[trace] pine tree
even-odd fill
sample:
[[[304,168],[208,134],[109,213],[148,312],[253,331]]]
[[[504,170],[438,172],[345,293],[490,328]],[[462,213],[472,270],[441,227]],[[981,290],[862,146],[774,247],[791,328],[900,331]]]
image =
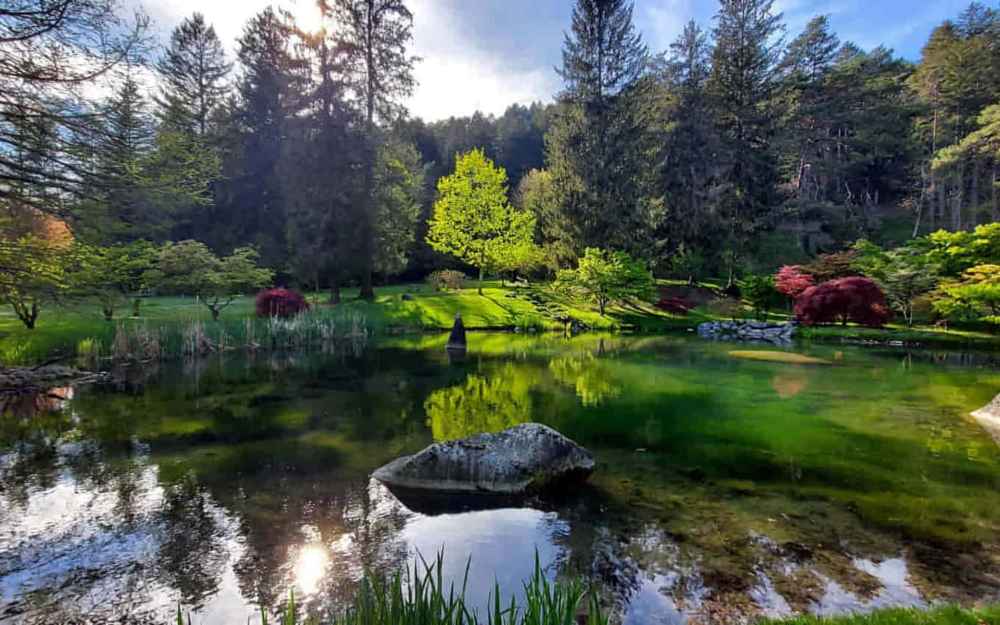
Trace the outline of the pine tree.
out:
[[[288,208],[288,227],[292,269],[302,282],[319,284],[324,278],[329,282],[331,303],[340,303],[340,286],[361,270],[358,260],[362,249],[356,236],[363,218],[363,194],[356,173],[362,168],[361,137],[357,129],[356,116],[348,106],[341,56],[324,32],[308,39],[306,48],[313,69],[303,109],[309,113],[290,120],[279,169]]]
[[[257,245],[265,266],[282,267],[288,259],[286,235],[287,217],[282,181],[277,171],[289,122],[306,105],[309,64],[294,51],[299,39],[289,14],[268,7],[249,21],[239,42],[238,56],[242,70],[237,82],[237,95],[231,111],[236,139],[233,149],[227,155],[223,173],[228,180],[221,190],[220,208],[215,220],[218,226],[213,242],[218,249],[227,250],[241,244]]]
[[[154,239],[162,237],[169,225],[165,215],[154,210],[150,203],[150,188],[146,167],[153,145],[154,127],[148,104],[141,92],[143,88],[137,81],[131,71],[126,71],[116,90],[102,105],[100,118],[101,130],[97,136],[101,137],[94,149],[94,165],[96,177],[102,181],[98,199],[83,206],[83,229],[92,240],[104,244],[128,242],[140,239]]]
[[[233,66],[226,60],[224,48],[213,27],[207,24],[200,13],[194,13],[175,28],[171,35],[170,43],[156,67],[163,82],[157,102],[161,108],[160,119],[179,130],[189,130],[204,136],[208,134],[210,121],[229,93],[227,78]]]
[[[715,157],[719,149],[719,138],[713,123],[713,112],[707,90],[707,83],[711,69],[710,58],[711,50],[706,33],[692,20],[670,47],[668,56],[660,62],[658,72],[658,89],[663,111],[661,150],[657,163],[658,190],[664,211],[654,233],[657,257],[666,262],[678,249],[699,249],[710,247],[718,237],[718,229],[710,199],[718,176],[718,168]]]
[[[720,208],[728,229],[729,283],[733,281],[735,259],[745,253],[750,234],[769,224],[769,209],[774,205],[777,176],[775,158],[771,144],[775,128],[775,108],[772,100],[779,57],[783,43],[780,37],[783,30],[781,15],[773,12],[773,0],[722,0],[716,19],[711,75],[708,84],[716,109],[716,119],[724,144],[721,159],[728,190],[720,200]]]
[[[644,208],[649,151],[649,92],[644,80],[648,59],[647,50],[632,22],[633,5],[625,0],[578,0],[574,6],[571,31],[565,35],[562,69],[557,70],[566,84],[554,120],[546,139],[548,163],[565,217],[567,244],[578,250],[590,246],[610,246],[637,251],[642,248],[648,224]]]
[[[402,101],[412,93],[414,87],[413,68],[415,59],[406,52],[412,37],[413,16],[403,0],[320,0],[321,10],[338,24],[336,36],[344,57],[347,81],[356,97],[355,104],[363,116],[365,141],[363,164],[364,214],[357,235],[362,245],[361,298],[373,299],[372,275],[376,256],[376,202],[375,173],[380,146],[379,125],[389,125],[406,111]]]

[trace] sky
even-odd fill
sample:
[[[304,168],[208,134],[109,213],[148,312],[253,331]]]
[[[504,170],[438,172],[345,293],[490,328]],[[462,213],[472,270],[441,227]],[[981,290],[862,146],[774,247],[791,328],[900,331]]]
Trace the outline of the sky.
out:
[[[410,0],[406,3],[414,14],[413,53],[421,59],[414,72],[419,85],[408,104],[411,114],[429,121],[481,111],[499,115],[509,104],[551,100],[562,86],[554,68],[560,63],[563,34],[569,26],[573,0]],[[901,56],[915,61],[931,30],[943,20],[955,17],[969,4],[969,0],[775,0],[776,8],[784,14],[788,38],[796,35],[813,15],[828,14],[834,31],[845,41],[852,41],[866,49],[882,44],[893,49]],[[140,5],[153,20],[153,29],[163,42],[181,19],[195,11],[203,12],[231,53],[247,19],[270,3],[288,8],[304,26],[320,22],[314,0],[143,0]],[[635,0],[635,22],[652,52],[665,50],[691,18],[710,29],[717,6],[716,0]],[[985,4],[1000,6],[1000,0],[986,0]]]

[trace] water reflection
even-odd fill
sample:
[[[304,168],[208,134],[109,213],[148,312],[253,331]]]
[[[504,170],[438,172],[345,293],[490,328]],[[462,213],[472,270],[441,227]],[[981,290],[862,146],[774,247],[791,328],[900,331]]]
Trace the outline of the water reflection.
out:
[[[0,621],[28,624],[72,621],[167,622],[180,602],[206,622],[246,622],[264,609],[276,613],[293,589],[307,611],[327,615],[341,608],[365,572],[390,572],[444,549],[447,580],[461,580],[470,555],[470,600],[482,606],[496,581],[513,593],[531,571],[536,550],[548,576],[581,575],[592,581],[627,623],[727,622],[735,618],[805,611],[836,612],[886,605],[920,605],[928,595],[959,601],[999,592],[1000,453],[989,437],[961,414],[993,397],[1000,373],[959,358],[922,359],[844,350],[843,365],[818,374],[775,363],[735,362],[725,356],[726,347],[671,339],[557,340],[488,336],[464,362],[448,363],[441,350],[388,347],[355,355],[217,359],[164,367],[152,377],[129,372],[114,389],[91,389],[53,401],[10,404],[0,419]],[[589,486],[523,507],[429,515],[410,509],[368,476],[373,468],[431,442],[496,430],[529,420],[545,421],[595,450],[600,464]]]

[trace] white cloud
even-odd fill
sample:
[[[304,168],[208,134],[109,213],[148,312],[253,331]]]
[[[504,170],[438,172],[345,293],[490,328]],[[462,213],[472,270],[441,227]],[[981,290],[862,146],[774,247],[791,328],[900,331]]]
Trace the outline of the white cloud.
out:
[[[503,64],[503,56],[477,46],[477,42],[462,33],[466,31],[453,12],[442,10],[442,4],[433,0],[418,0],[412,3],[412,10],[415,16],[414,35],[414,53],[422,58],[416,69],[415,74],[419,84],[410,103],[411,113],[429,120],[470,114],[477,110],[498,115],[510,104],[517,103],[526,104],[536,100],[550,100],[560,83],[553,69],[545,67],[516,70]]]

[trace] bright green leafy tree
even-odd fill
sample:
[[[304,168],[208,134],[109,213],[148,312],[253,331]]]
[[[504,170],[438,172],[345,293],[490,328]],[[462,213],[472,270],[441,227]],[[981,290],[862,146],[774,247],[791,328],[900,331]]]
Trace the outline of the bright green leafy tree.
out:
[[[889,304],[904,320],[908,326],[912,326],[914,319],[914,304],[917,299],[933,290],[938,283],[938,268],[922,250],[913,245],[886,251],[868,241],[862,240],[855,244],[854,249],[856,255],[852,265],[866,276],[878,282],[885,294]]]
[[[643,298],[651,296],[654,290],[654,282],[651,274],[641,262],[633,259],[626,253],[621,251],[587,248],[576,269],[558,271],[555,288],[578,294],[597,304],[602,316],[606,314],[606,308],[609,303],[630,298]]]
[[[934,303],[935,310],[948,317],[970,318],[1000,326],[1000,265],[984,264],[975,266],[965,271],[961,279],[943,282],[940,287]]]
[[[78,263],[68,272],[69,286],[75,296],[96,300],[100,305],[105,320],[113,320],[117,309],[125,303],[130,296],[134,296],[145,287],[145,278],[153,268],[157,259],[157,248],[147,241],[139,241],[129,244],[104,247],[84,245],[76,245]],[[138,298],[134,310],[138,314]]]
[[[505,171],[487,158],[482,150],[476,149],[458,157],[454,173],[438,181],[438,198],[430,221],[427,242],[434,250],[454,256],[479,269],[479,291],[481,295],[484,273],[508,267],[513,259],[524,259],[525,250],[533,246],[536,219],[530,212],[514,208],[507,200],[507,177]]]
[[[977,226],[972,232],[966,231],[950,232],[942,230],[933,233],[919,243],[926,247],[929,260],[939,265],[944,276],[957,276],[973,266],[987,264],[1000,264],[1000,222]]]
[[[43,303],[58,300],[67,290],[66,270],[70,257],[67,247],[32,234],[14,238],[0,237],[0,301],[11,306],[19,320],[30,330],[34,328]]]
[[[258,266],[258,253],[252,248],[236,248],[230,256],[219,258],[203,243],[189,240],[164,245],[160,250],[156,265],[145,278],[155,288],[172,292],[194,295],[210,310],[213,320],[217,320],[221,311],[232,303],[238,295],[262,288],[270,284],[273,279],[273,271]]]

